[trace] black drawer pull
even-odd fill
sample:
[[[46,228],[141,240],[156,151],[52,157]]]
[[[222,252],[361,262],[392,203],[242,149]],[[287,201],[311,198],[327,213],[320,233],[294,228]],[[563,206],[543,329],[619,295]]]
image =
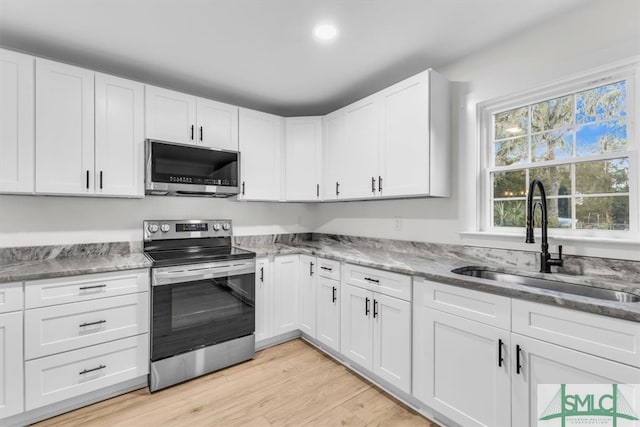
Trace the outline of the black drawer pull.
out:
[[[502,339],[499,339],[498,342],[498,367],[502,367],[502,365],[504,361],[502,353],[503,346],[503,342]]]
[[[332,287],[332,302],[336,302],[336,289],[337,291],[336,287]]]
[[[378,312],[378,304],[377,300],[374,299],[373,303],[373,317],[375,318],[377,317],[379,313]]]
[[[194,130],[195,126],[193,125],[191,125],[191,138],[189,139],[194,140]]]
[[[376,186],[376,181],[374,177],[372,177],[371,180],[371,189],[372,193],[375,193],[376,189],[375,184]]]
[[[519,374],[521,373],[522,367],[520,360],[521,348],[519,345],[516,345],[516,373]]]
[[[86,189],[89,189],[90,185],[90,171],[88,170],[86,170]]]
[[[312,262],[310,262],[310,276],[313,276],[314,272],[313,267],[314,267],[314,263]]]
[[[322,266],[321,266],[321,269],[328,271],[330,271],[331,273],[332,269],[333,268]]]
[[[102,324],[107,323],[107,320],[98,320],[100,321],[90,322],[86,322],[79,325],[80,328],[90,326]]]
[[[242,194],[244,197],[245,193],[245,183],[243,180],[242,185]]]
[[[98,367],[90,369],[84,369],[83,371],[79,372],[79,375],[81,375],[96,371],[106,368],[106,365],[99,365]]]
[[[260,270],[260,280],[263,284],[264,282],[264,267],[261,267]]]
[[[368,316],[370,312],[370,300],[367,296],[365,299],[365,316]]]
[[[379,281],[380,280],[371,278],[367,277],[364,277],[364,280],[374,283],[379,283]]]
[[[104,288],[108,286],[105,284],[100,284],[102,285],[84,286],[79,288],[80,291],[85,290],[95,289]]]
[[[379,176],[378,179],[378,191],[381,192],[382,192],[382,182],[383,180],[381,176]]]
[[[317,190],[316,188],[317,192],[316,190],[317,196],[319,199],[319,186],[321,185],[317,184]]]
[[[340,186],[339,182],[336,182],[336,196],[338,196],[340,194],[339,189],[339,184]]]
[[[100,171],[99,176],[99,187],[102,191],[103,187],[103,171]]]
[[[204,127],[200,126],[200,141],[203,141],[203,128]]]

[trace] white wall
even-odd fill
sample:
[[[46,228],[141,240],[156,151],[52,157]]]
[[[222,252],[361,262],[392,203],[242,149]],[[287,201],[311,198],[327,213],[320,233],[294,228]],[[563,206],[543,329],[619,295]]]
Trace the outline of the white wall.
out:
[[[313,206],[296,203],[276,203],[242,202],[226,199],[178,197],[148,197],[144,199],[117,199],[77,197],[23,196],[0,196],[0,247],[119,241],[142,241],[142,221],[146,219],[157,219],[232,218],[236,235],[271,234],[312,231],[314,226]]]
[[[477,136],[476,107],[478,103],[537,87],[609,63],[640,55],[640,2],[636,0],[591,1],[582,8],[511,37],[507,41],[437,70],[454,82],[451,179],[452,177],[452,198],[440,199],[323,204],[318,209],[316,231],[320,232],[447,243],[457,243],[538,251],[540,246],[524,245],[524,231],[521,239],[461,237],[459,231],[475,231],[478,212],[476,195],[478,143]],[[568,253],[631,259],[640,259],[640,245],[624,245],[617,243],[563,243]],[[395,230],[396,217],[402,217],[401,231]]]

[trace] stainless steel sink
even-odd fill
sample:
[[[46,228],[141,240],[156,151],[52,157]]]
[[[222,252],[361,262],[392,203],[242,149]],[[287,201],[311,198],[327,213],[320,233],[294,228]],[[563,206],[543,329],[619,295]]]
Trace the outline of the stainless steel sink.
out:
[[[544,289],[567,293],[587,297],[610,301],[625,302],[640,302],[640,296],[625,292],[589,286],[537,278],[501,272],[484,267],[463,267],[452,270],[453,273],[474,277],[492,280],[499,282],[516,284],[531,287]]]

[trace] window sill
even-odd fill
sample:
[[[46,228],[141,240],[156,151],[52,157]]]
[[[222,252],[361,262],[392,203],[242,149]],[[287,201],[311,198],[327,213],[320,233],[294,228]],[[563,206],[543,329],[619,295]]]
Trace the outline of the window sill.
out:
[[[549,235],[549,242],[554,244],[571,243],[590,245],[594,244],[601,245],[622,245],[631,247],[636,246],[640,247],[640,240],[631,238],[592,237],[588,236],[575,236]],[[522,233],[478,232],[460,232],[459,234],[462,240],[489,240],[512,241],[516,242],[519,241],[524,242],[525,234],[523,229]],[[541,239],[540,235],[536,233],[536,239]]]

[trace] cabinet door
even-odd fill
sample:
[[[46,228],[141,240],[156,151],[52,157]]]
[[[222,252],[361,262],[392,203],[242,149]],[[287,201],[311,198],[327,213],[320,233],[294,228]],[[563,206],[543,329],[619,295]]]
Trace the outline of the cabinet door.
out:
[[[190,95],[145,84],[145,138],[178,143],[196,144],[196,98]]]
[[[324,200],[335,200],[340,198],[340,193],[339,185],[343,178],[344,169],[347,165],[346,158],[346,151],[344,145],[344,108],[322,117],[322,173],[321,198]]]
[[[317,117],[298,117],[285,119],[286,163],[286,201],[317,201],[320,197],[321,131],[321,119]]]
[[[36,63],[36,192],[55,194],[90,194],[94,192],[94,72],[77,67],[37,58]]]
[[[22,412],[24,404],[23,399],[24,376],[23,367],[23,311],[19,311],[0,315],[0,385],[0,419]]]
[[[303,332],[315,338],[316,336],[316,304],[317,282],[317,263],[315,257],[304,255],[300,255],[299,268],[299,329]]]
[[[256,261],[256,275],[255,328],[256,342],[267,339],[273,336],[272,317],[273,317],[272,278],[272,272],[271,265],[267,258],[258,258]]]
[[[367,369],[372,370],[373,362],[372,321],[371,321],[373,301],[372,292],[343,283],[342,287],[341,316],[341,351],[343,355]]]
[[[318,280],[317,311],[317,339],[324,344],[336,351],[340,352],[340,326],[341,328],[340,316],[341,294],[339,281],[320,277]]]
[[[0,192],[17,193],[34,193],[34,168],[35,160],[34,149],[34,57],[0,49],[0,117],[2,117],[2,126],[0,126]]]
[[[144,84],[96,72],[95,79],[95,177],[97,194],[113,196],[144,196],[143,175],[143,162],[144,140],[143,132],[144,120],[143,112]]]
[[[545,401],[537,402],[538,385],[545,384],[558,384],[557,390],[561,390],[559,384],[640,384],[640,369],[632,367],[566,348],[553,344],[543,342],[516,334],[512,334],[511,343],[513,354],[511,358],[512,368],[512,426],[529,425],[536,425],[538,419],[552,406],[561,407],[564,403],[552,401],[553,394],[545,397]],[[518,358],[515,354],[520,349],[519,361],[521,368],[517,368]],[[627,396],[628,399],[638,401],[640,397]]]
[[[480,323],[426,307],[416,307],[421,313],[421,327],[415,329],[414,395],[426,404],[461,425],[470,426],[510,426],[510,396],[509,341],[509,332]]]
[[[274,263],[274,280],[273,287],[274,305],[273,303],[274,312],[273,316],[274,322],[274,335],[278,335],[298,329],[298,255],[289,255],[285,256],[276,257]]]
[[[281,146],[283,130],[283,119],[280,117],[256,111],[245,109],[239,109],[239,147],[241,154],[241,193],[238,197],[243,200],[280,200],[281,171],[280,166]]]
[[[411,304],[412,303],[377,293],[373,293],[373,372],[379,376],[407,393],[411,393]]]
[[[201,98],[197,98],[196,102],[197,106],[197,140],[199,144],[213,148],[225,150],[238,151],[238,107],[231,105]]]
[[[379,97],[374,95],[357,102],[345,108],[345,128],[344,151],[346,165],[341,183],[340,198],[353,199],[371,198],[377,195],[377,180],[379,172],[380,106]]]
[[[429,136],[429,101],[428,72],[425,72],[392,86],[381,93],[383,118],[382,122],[382,139],[380,161],[380,175],[383,181],[381,195],[391,197],[429,194],[429,154],[430,145]]]

